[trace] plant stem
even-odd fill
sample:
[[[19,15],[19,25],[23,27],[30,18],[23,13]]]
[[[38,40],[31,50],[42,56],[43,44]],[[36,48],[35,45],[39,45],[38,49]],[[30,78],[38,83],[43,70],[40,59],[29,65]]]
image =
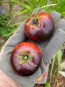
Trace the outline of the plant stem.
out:
[[[50,73],[50,82],[51,84],[52,74],[54,66],[55,60],[56,55],[55,54],[52,60],[52,63]]]
[[[39,8],[40,10],[46,7],[54,6],[58,4],[48,4],[50,5],[41,6],[43,7]]]
[[[39,8],[37,9],[39,9],[36,14],[34,18],[35,20],[37,16],[41,9],[45,8],[46,7],[54,6],[58,4],[49,4],[51,5],[46,5]]]
[[[56,80],[55,78],[56,82],[59,75],[60,67],[62,57],[62,53],[61,49],[59,49],[56,56],[58,61],[58,67],[56,71]]]

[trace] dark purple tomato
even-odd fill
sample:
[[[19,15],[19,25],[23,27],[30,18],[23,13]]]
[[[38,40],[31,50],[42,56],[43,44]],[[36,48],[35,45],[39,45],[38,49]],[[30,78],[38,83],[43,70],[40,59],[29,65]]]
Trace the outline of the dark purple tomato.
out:
[[[52,34],[53,33],[55,24],[53,19],[50,14],[49,14],[45,12],[40,12],[35,18],[35,15],[33,15],[29,18],[27,20],[25,24],[25,33],[28,38],[34,41],[40,42],[41,40],[41,42],[47,40]]]
[[[14,49],[11,56],[11,63],[13,68],[19,75],[24,76],[29,76],[36,72],[38,68],[39,68],[42,61],[42,53],[38,46],[35,45],[35,44],[28,42],[24,42],[22,43],[17,45]]]

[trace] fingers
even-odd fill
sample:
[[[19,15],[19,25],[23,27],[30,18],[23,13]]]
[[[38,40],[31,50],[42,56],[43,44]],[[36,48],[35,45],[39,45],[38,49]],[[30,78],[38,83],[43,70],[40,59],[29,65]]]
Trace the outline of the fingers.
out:
[[[61,29],[57,29],[57,30],[54,35],[51,39],[50,41],[44,49],[43,59],[45,64],[51,63],[50,62],[53,56],[58,50],[61,46],[65,40],[65,32]]]
[[[42,60],[42,63],[40,67],[41,71],[41,75],[38,79],[37,77],[36,84],[43,84],[47,82],[48,73],[49,65],[50,64],[47,65],[46,66]]]
[[[7,76],[0,70],[0,87],[19,87],[12,79]]]
[[[65,19],[61,19],[57,22],[56,27],[56,29],[59,29],[60,28],[65,31]]]
[[[53,10],[50,14],[54,20],[55,23],[61,19],[61,14],[58,12],[54,11]]]

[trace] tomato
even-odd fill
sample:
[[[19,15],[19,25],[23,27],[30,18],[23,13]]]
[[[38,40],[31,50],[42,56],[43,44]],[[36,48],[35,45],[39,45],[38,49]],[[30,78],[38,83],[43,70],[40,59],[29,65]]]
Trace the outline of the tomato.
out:
[[[42,61],[42,53],[39,47],[32,43],[28,42],[25,42],[18,44],[14,49],[11,55],[11,63],[14,70],[16,72],[20,75],[23,76],[29,76],[36,72],[40,66],[40,65]]]
[[[29,18],[27,20],[24,27],[25,27],[25,30],[24,30],[27,37],[32,40],[34,41],[41,42],[47,40],[51,35],[52,37],[52,32],[53,34],[55,24],[53,19],[50,14],[49,14],[45,12],[40,12],[35,18],[35,14],[34,14]]]

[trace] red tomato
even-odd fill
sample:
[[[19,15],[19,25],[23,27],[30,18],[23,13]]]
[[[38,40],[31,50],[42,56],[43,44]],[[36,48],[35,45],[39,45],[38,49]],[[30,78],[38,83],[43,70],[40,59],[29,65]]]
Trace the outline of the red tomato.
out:
[[[25,24],[25,33],[28,38],[34,41],[37,41],[38,42],[47,40],[52,34],[53,33],[55,24],[53,19],[50,14],[49,14],[45,12],[40,12],[36,17],[35,19],[35,15],[33,15],[29,18],[27,20]]]
[[[22,43],[17,45],[14,49],[11,56],[11,63],[13,68],[19,75],[23,76],[27,76],[31,75],[37,71],[40,66],[40,65],[42,61],[42,53],[38,46],[35,45],[35,44],[28,42],[24,42]]]

